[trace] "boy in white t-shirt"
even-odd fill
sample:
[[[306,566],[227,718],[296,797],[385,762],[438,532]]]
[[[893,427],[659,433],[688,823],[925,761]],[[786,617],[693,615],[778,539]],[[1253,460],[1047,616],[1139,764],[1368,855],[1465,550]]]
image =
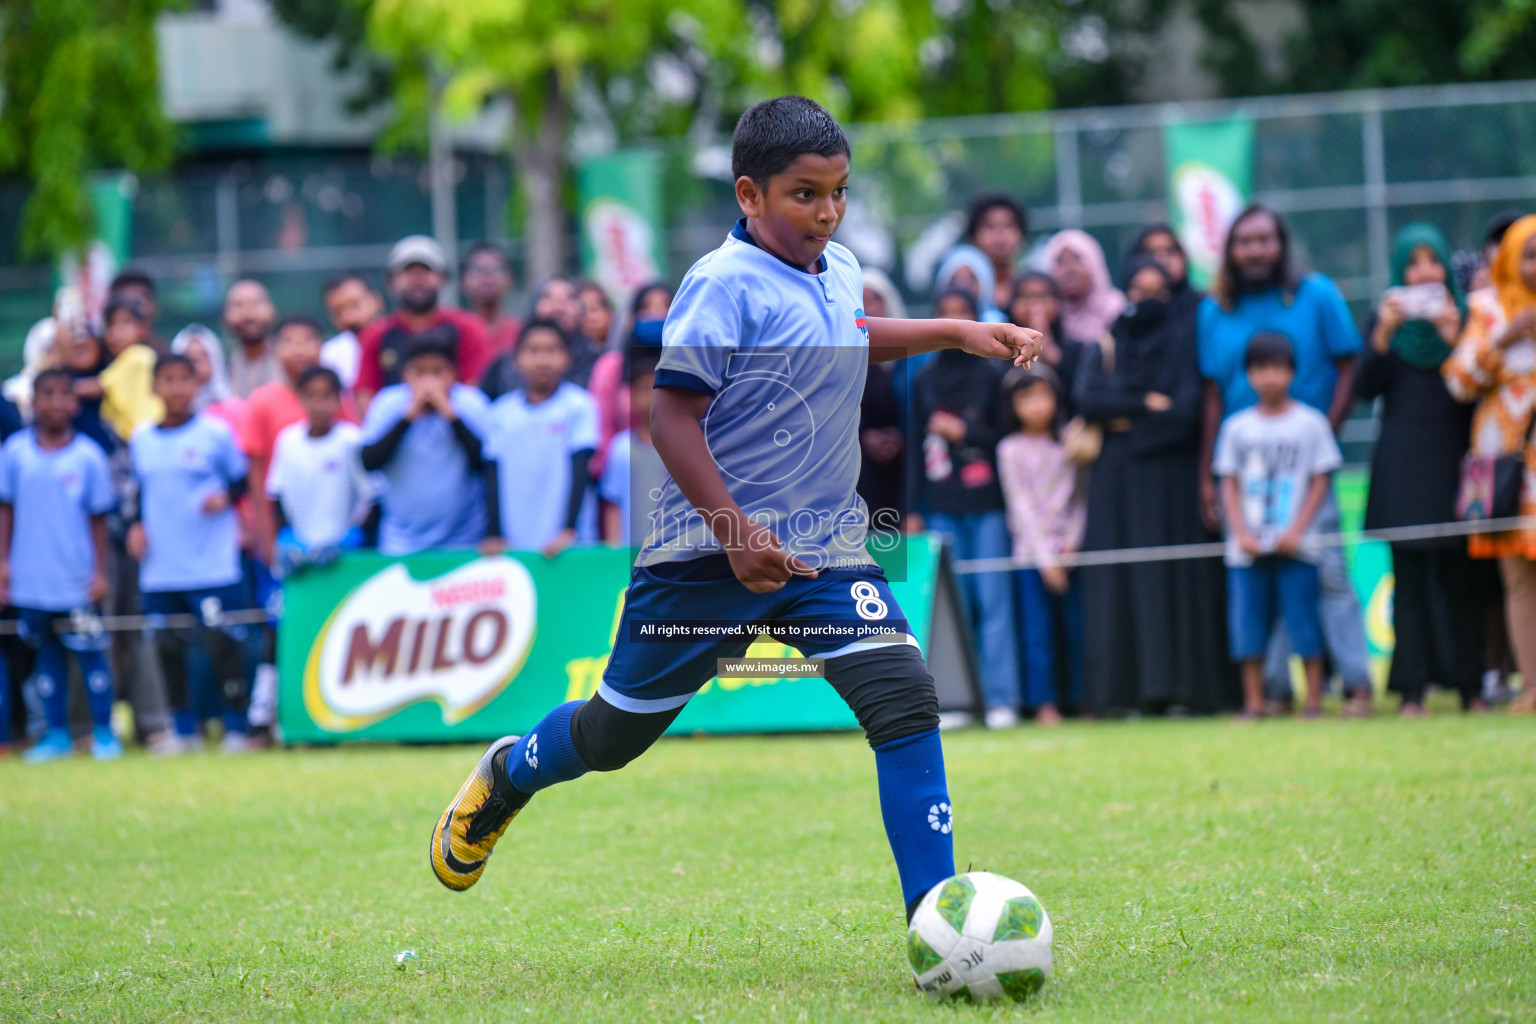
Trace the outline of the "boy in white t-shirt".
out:
[[[1251,340],[1244,360],[1249,382],[1260,399],[1257,405],[1232,416],[1223,425],[1217,440],[1213,469],[1220,479],[1228,534],[1226,560],[1229,577],[1229,628],[1233,659],[1241,664],[1244,695],[1243,719],[1262,715],[1263,662],[1276,610],[1283,617],[1296,652],[1305,662],[1308,689],[1302,717],[1320,715],[1323,648],[1315,521],[1342,458],[1328,420],[1321,413],[1291,398],[1289,391],[1295,376],[1294,351],[1286,336],[1262,331]]]
[[[294,383],[307,418],[283,429],[278,436],[266,485],[267,498],[272,502],[273,521],[278,527],[274,570],[281,578],[307,565],[322,565],[334,560],[340,549],[359,546],[362,541],[361,523],[373,498],[373,486],[360,460],[361,436],[357,426],[340,420],[342,385],[337,372],[319,364],[302,371]]]
[[[661,352],[659,348],[633,348],[627,353],[625,370],[630,394],[630,426],[612,439],[598,487],[599,495],[605,502],[603,532],[606,541],[637,549],[644,543],[650,528],[650,519],[668,475],[652,441],[649,422],[652,403],[655,370]]]

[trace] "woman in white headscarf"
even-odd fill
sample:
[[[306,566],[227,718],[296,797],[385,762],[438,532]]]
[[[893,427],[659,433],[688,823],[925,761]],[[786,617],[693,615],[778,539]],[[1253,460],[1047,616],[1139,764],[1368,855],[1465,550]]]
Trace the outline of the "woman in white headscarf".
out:
[[[941,263],[935,276],[934,291],[935,296],[953,288],[962,289],[976,295],[980,321],[993,323],[1006,322],[1007,318],[995,303],[995,272],[990,258],[978,248],[963,243],[952,249]]]
[[[244,402],[234,394],[228,382],[225,356],[219,336],[207,326],[193,322],[180,331],[171,339],[171,350],[191,360],[199,387],[193,403],[194,411],[207,413],[226,422],[239,438],[245,409]]]

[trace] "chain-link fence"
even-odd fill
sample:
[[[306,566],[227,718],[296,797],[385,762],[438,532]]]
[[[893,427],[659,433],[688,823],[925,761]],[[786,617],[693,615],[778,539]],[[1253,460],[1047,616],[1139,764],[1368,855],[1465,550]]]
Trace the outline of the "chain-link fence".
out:
[[[841,236],[868,262],[889,266],[919,302],[927,297],[926,267],[959,231],[959,210],[980,191],[1007,191],[1029,204],[1033,232],[1080,225],[1101,239],[1113,263],[1139,225],[1167,216],[1163,127],[1174,122],[1247,116],[1255,122],[1254,181],[1256,196],[1290,215],[1301,263],[1334,276],[1359,312],[1385,286],[1390,233],[1411,220],[1433,220],[1458,246],[1475,248],[1487,218],[1506,208],[1536,206],[1536,81],[932,120],[906,125],[865,125],[854,128],[855,201]],[[284,311],[318,311],[320,284],[341,268],[381,268],[391,241],[431,225],[429,182],[420,161],[357,152],[274,151],[222,161],[208,158],[139,184],[132,216],[132,260],[161,280],[164,330],[194,318],[214,322],[222,290],[235,275],[252,274],[268,282]],[[716,246],[737,214],[729,171],[729,139],[665,142],[665,274],[674,281],[702,253]],[[16,238],[23,189],[0,186],[0,371],[15,369],[26,328],[49,311],[53,276],[48,265],[17,265]],[[476,153],[457,160],[458,237],[505,239],[510,176],[504,158]]]

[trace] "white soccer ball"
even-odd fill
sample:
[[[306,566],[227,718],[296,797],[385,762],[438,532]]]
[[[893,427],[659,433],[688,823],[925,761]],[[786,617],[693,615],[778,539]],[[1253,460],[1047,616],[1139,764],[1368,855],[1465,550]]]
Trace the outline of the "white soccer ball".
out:
[[[984,871],[974,871],[952,877],[932,888],[920,903],[909,925],[907,945],[910,964],[919,987],[931,993],[982,1001],[1006,998],[1021,1001],[1039,990],[1052,971],[1052,924],[1041,903],[1028,888],[1016,881]]]

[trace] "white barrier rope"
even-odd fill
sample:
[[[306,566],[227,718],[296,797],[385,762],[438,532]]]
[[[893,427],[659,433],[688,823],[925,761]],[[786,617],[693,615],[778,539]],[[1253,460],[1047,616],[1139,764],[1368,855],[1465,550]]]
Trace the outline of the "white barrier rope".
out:
[[[190,629],[202,624],[210,628],[228,625],[266,624],[272,617],[262,608],[221,613],[206,620],[195,614],[98,616],[79,613],[61,613],[55,621],[56,632],[86,635],[139,631],[151,626],[163,629]],[[1536,529],[1536,517],[1514,517],[1503,519],[1381,529],[1363,532],[1322,534],[1309,538],[1309,544],[1331,547],[1366,541],[1402,542],[1459,537],[1521,529]],[[1225,541],[1083,552],[1062,556],[1056,564],[1068,568],[1147,563],[1223,557],[1226,550]],[[1003,557],[955,561],[953,568],[957,574],[978,574],[1040,567],[1033,560]],[[0,620],[0,636],[19,634],[19,624],[14,620]]]
[[[1536,529],[1536,517],[1513,517],[1502,519],[1390,528],[1360,532],[1320,534],[1308,538],[1308,543],[1328,547],[1337,547],[1365,541],[1402,542],[1460,537],[1522,529]],[[1217,542],[1080,552],[1062,556],[1056,564],[1064,568],[1133,564],[1222,557],[1228,548],[1224,541]],[[1033,559],[993,558],[960,560],[953,564],[957,574],[977,574],[1040,567]]]

